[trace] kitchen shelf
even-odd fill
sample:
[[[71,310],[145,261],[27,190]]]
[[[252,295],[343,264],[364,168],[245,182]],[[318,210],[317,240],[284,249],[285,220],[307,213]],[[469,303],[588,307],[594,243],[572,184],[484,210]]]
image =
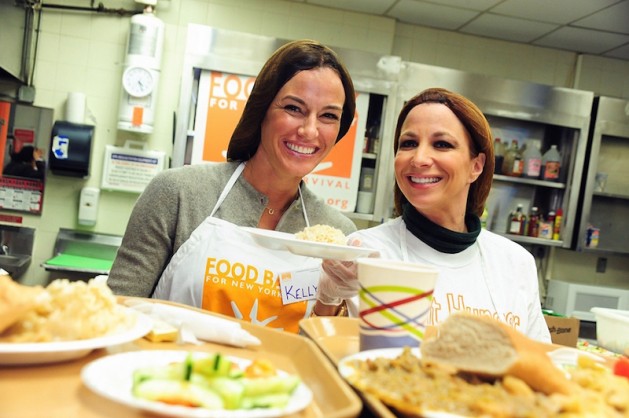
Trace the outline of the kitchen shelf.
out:
[[[595,197],[607,198],[616,199],[620,199],[629,200],[629,195],[605,192],[593,192],[592,196]]]
[[[562,189],[566,189],[566,184],[548,181],[527,178],[523,178],[503,175],[498,174],[494,174],[493,179],[495,181],[511,182],[512,183],[526,184],[550,188]]]
[[[629,101],[608,97],[597,97],[593,106],[591,135],[588,145],[587,171],[584,175],[584,188],[581,198],[580,218],[578,220],[578,235],[575,241],[575,249],[600,254],[629,254],[629,247],[627,243],[627,232],[629,228],[629,196],[626,192],[629,188],[629,168],[627,161],[629,154]],[[598,246],[594,248],[586,247],[588,228],[599,228]],[[606,172],[608,176],[603,191],[595,191],[597,186],[596,177],[598,172]]]
[[[562,240],[553,240],[522,235],[518,235],[505,233],[499,233],[499,234],[512,240],[513,241],[524,244],[540,245],[549,246],[562,247],[564,243]]]

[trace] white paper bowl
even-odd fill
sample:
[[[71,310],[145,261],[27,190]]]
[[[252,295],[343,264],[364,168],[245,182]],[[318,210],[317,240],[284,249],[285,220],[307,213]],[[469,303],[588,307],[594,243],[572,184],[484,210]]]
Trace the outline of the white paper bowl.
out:
[[[590,309],[595,314],[596,320],[597,343],[602,347],[611,351],[622,354],[629,349],[629,311],[597,307]]]

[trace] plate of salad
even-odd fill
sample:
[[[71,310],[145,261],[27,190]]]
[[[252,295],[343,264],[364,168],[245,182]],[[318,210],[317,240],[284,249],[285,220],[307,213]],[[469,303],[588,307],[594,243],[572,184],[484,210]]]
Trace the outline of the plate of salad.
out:
[[[276,369],[269,361],[262,359],[251,360],[214,353],[173,350],[143,350],[110,355],[96,360],[86,365],[81,372],[82,381],[91,390],[101,396],[133,408],[169,417],[192,418],[271,418],[292,414],[304,409],[312,402],[313,394],[297,375]]]

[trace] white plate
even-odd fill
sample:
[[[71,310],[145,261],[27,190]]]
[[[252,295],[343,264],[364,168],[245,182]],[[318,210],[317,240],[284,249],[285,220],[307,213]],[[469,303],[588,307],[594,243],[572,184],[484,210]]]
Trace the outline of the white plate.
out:
[[[96,393],[108,399],[137,409],[171,417],[190,418],[266,418],[279,417],[297,412],[305,408],[312,402],[313,396],[312,392],[302,383],[296,388],[288,405],[283,409],[274,408],[246,410],[213,410],[172,405],[138,398],[132,396],[133,370],[143,367],[165,365],[172,362],[183,361],[188,354],[185,350],[146,350],[110,355],[91,362],[82,369],[81,376],[83,381],[87,387]],[[250,365],[250,360],[228,356],[228,358],[243,367]],[[207,355],[208,353],[199,352],[195,355]]]
[[[338,366],[339,373],[346,379],[354,373],[354,368],[349,364],[356,360],[365,360],[379,358],[383,358],[392,359],[398,357],[402,352],[404,348],[384,348],[382,349],[377,349],[362,351],[345,357],[339,361]],[[421,359],[421,354],[419,348],[412,348],[411,353]]]
[[[95,349],[107,347],[130,342],[146,335],[152,328],[153,323],[151,318],[132,309],[124,308],[128,315],[136,316],[136,321],[133,327],[127,330],[100,337],[82,340],[53,342],[27,343],[0,343],[0,364],[7,365],[42,364],[65,361],[80,358],[88,354]]]
[[[334,259],[344,261],[350,261],[360,257],[365,257],[377,252],[377,250],[369,248],[317,242],[298,239],[292,234],[271,230],[256,228],[243,227],[242,229],[250,233],[258,244],[267,248],[275,250],[287,250],[294,254],[318,258],[329,259]]]

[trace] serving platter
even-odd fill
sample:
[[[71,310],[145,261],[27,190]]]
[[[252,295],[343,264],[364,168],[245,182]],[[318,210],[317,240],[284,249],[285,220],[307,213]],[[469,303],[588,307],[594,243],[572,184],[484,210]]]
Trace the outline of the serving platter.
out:
[[[296,238],[294,234],[257,228],[243,227],[242,229],[250,233],[254,240],[260,245],[266,248],[276,250],[287,250],[294,254],[316,258],[340,260],[341,261],[351,261],[361,257],[366,257],[379,251],[370,248],[309,241]]]
[[[127,316],[135,319],[132,326],[128,329],[116,332],[100,337],[81,340],[49,342],[25,343],[0,343],[0,365],[26,365],[43,364],[67,361],[80,358],[85,356],[95,349],[104,348],[127,343],[142,337],[150,332],[154,323],[151,318],[130,308],[121,307]]]
[[[281,417],[298,412],[306,408],[312,402],[313,394],[303,382],[297,387],[286,407],[281,409],[276,408],[243,410],[214,410],[173,405],[138,398],[132,395],[133,371],[142,367],[153,367],[164,366],[172,362],[183,362],[189,352],[182,350],[142,350],[111,355],[94,361],[88,364],[82,369],[81,378],[86,386],[99,395],[121,404],[147,412],[171,417],[184,418],[270,418]],[[248,367],[252,360],[232,356],[227,357],[242,368]]]

